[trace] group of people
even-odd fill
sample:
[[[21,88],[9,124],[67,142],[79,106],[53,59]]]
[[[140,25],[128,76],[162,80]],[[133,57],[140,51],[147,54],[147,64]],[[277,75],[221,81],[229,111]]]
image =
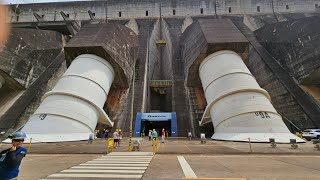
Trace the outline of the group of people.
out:
[[[158,136],[158,134],[156,130],[154,128],[153,130],[149,130],[149,135],[148,133],[149,141],[151,141],[151,139],[156,140]],[[161,132],[162,143],[164,143],[165,135],[165,129],[163,128]]]

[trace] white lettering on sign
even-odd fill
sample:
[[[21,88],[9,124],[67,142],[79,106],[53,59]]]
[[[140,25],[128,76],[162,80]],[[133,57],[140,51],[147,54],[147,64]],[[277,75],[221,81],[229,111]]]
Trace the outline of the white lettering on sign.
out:
[[[153,120],[157,121],[166,120],[171,120],[172,118],[171,113],[142,113],[141,118],[141,119],[146,120]]]

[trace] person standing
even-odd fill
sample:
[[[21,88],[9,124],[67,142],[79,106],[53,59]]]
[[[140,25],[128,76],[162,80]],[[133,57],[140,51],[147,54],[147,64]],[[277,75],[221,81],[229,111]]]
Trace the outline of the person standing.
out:
[[[122,131],[123,130],[119,129],[119,134],[118,132],[119,140],[118,145],[120,148],[120,146],[122,139],[122,134],[123,136]]]
[[[115,148],[118,147],[118,129],[116,129],[116,130],[113,134],[114,142],[114,146]]]
[[[101,138],[105,139],[105,134],[106,136],[105,132],[106,134],[106,129],[103,129],[102,132],[102,137]]]
[[[96,136],[92,133],[90,133],[89,136],[88,140],[88,144],[92,144],[93,140],[94,140],[94,136]]]
[[[154,128],[152,134],[153,140],[156,140],[158,135],[156,130]]]
[[[152,130],[149,130],[148,137],[149,137],[149,141],[151,141],[152,137]]]
[[[9,136],[12,140],[12,144],[11,148],[5,150],[0,152],[0,180],[18,179],[17,178],[19,173],[19,169],[22,159],[26,156],[27,152],[27,149],[23,147],[22,146],[23,143],[25,138],[26,138],[26,134],[24,132],[18,131]]]
[[[164,143],[165,135],[165,129],[163,127],[162,132],[162,136],[161,134],[162,139],[162,143]]]
[[[105,139],[109,137],[109,130],[107,128],[105,131]]]

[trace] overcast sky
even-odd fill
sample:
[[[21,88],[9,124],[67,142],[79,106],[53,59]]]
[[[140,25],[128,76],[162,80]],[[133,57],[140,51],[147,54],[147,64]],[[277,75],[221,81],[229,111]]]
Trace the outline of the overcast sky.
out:
[[[74,1],[91,1],[89,0],[2,0],[5,4],[22,4],[33,3],[37,3],[52,2],[59,2]],[[0,0],[0,2],[2,1]]]

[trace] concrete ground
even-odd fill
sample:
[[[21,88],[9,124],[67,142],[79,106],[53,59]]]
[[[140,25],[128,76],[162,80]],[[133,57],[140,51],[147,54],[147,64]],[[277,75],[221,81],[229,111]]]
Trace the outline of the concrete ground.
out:
[[[191,155],[183,155],[186,160],[198,178],[239,178],[243,177],[249,180],[275,180],[273,179],[282,180],[320,180],[320,156],[292,156],[276,155],[278,156],[270,155],[267,156],[263,155]],[[155,156],[143,177],[144,180],[163,179],[181,179],[185,176],[177,159],[177,155],[164,155],[160,154]]]
[[[158,151],[159,154],[209,154],[207,155],[227,154],[234,155],[249,154],[250,150],[249,143],[237,142],[218,141],[208,140],[206,144],[201,144],[199,139],[194,139],[190,141],[185,138],[169,138],[163,145],[159,140]],[[107,140],[102,139],[98,139],[94,141],[93,140],[93,144],[89,144],[85,141],[74,142],[56,143],[49,143],[31,144],[30,151],[29,153],[34,154],[106,154]],[[320,151],[316,150],[311,142],[307,142],[298,144],[298,148],[293,150],[289,144],[277,144],[277,148],[271,148],[270,143],[251,143],[252,154],[280,154],[287,155],[291,154],[308,155],[320,155]],[[140,139],[141,145],[141,151],[152,151],[151,141],[146,138]],[[127,151],[129,142],[128,138],[124,138],[121,144],[122,146],[115,149],[116,152]],[[11,144],[0,144],[0,150],[2,149],[9,148]],[[29,146],[27,142],[25,142],[24,146],[27,147]]]
[[[198,178],[237,178],[244,177],[250,180],[319,180],[320,174],[320,156],[302,156],[268,155],[182,155],[186,160]],[[22,164],[19,179],[24,180],[35,180],[57,172],[98,157],[102,155],[91,155],[51,154],[31,154],[24,159]],[[176,157],[181,155],[156,154],[150,164],[142,179],[147,180],[167,179],[168,180],[182,179],[185,175]]]
[[[249,153],[250,149],[248,143],[217,141],[208,140],[206,144],[201,144],[198,139],[190,141],[184,138],[179,139],[172,139],[166,140],[164,144],[158,143],[158,152],[153,158],[142,179],[150,180],[159,179],[181,179],[186,176],[178,160],[177,156],[182,156],[198,178],[217,178],[244,177],[250,180],[287,180],[292,180],[296,179],[303,180],[318,180],[320,176],[320,151],[316,150],[311,142],[304,143],[299,145],[298,149],[293,149],[287,144],[278,144],[276,148],[271,148],[269,144],[261,143],[252,143],[252,153]],[[21,167],[21,171],[19,179],[26,180],[33,180],[45,177],[49,175],[96,158],[106,154],[106,140],[97,139],[91,145],[84,141],[80,142],[56,143],[32,144],[30,148],[30,152],[23,161]],[[146,139],[141,139],[141,151],[152,151],[151,142]],[[124,152],[128,150],[128,139],[125,138],[120,148],[115,149],[116,152]],[[10,147],[10,144],[0,144],[0,150]],[[27,143],[23,146],[28,147]]]

